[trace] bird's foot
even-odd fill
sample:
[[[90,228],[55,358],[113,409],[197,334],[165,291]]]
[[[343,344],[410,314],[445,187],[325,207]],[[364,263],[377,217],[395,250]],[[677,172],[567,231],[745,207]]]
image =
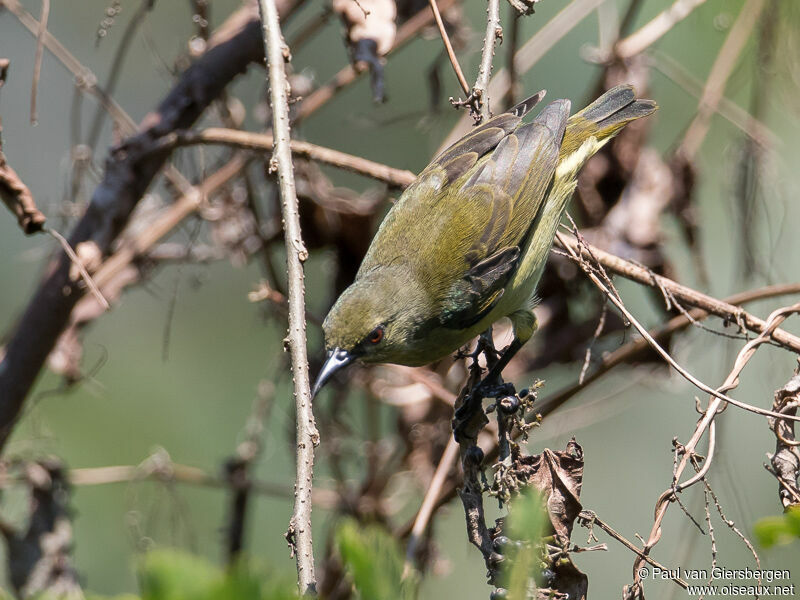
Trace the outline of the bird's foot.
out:
[[[461,405],[456,410],[455,415],[455,419],[457,426],[470,420],[470,416],[480,408],[482,408],[484,398],[499,398],[503,396],[512,396],[516,394],[513,383],[505,383],[498,377],[489,377],[487,376],[474,387]]]

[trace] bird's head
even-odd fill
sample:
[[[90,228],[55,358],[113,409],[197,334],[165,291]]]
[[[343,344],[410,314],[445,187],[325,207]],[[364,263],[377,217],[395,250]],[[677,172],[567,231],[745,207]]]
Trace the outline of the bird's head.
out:
[[[341,294],[323,322],[327,358],[314,384],[313,395],[339,370],[356,360],[372,363],[387,362],[403,362],[403,358],[416,334],[424,308],[419,288],[413,284],[406,269],[391,267],[382,267],[358,277],[356,281]]]

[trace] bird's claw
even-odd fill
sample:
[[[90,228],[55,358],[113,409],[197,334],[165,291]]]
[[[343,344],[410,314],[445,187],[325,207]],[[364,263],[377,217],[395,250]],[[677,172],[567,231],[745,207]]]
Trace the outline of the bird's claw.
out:
[[[460,422],[468,418],[471,413],[481,404],[483,399],[488,398],[497,398],[503,396],[516,395],[514,384],[500,381],[496,378],[489,379],[485,378],[474,387],[461,405],[455,412],[455,419]]]

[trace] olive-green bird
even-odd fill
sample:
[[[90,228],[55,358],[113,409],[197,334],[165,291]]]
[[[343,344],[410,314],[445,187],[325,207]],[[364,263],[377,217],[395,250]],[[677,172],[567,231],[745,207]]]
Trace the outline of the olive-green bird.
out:
[[[532,122],[521,125],[522,117],[545,95],[543,91],[478,127],[436,157],[402,195],[382,223],[369,248],[353,283],[342,293],[323,322],[328,357],[313,387],[314,396],[335,372],[357,359],[372,363],[393,363],[414,366],[430,363],[457,350],[502,317],[509,317],[514,327],[514,339],[490,375],[498,376],[504,365],[534,333],[537,323],[532,311],[537,286],[562,215],[577,184],[577,174],[582,165],[629,122],[648,115],[658,109],[654,101],[637,99],[632,86],[617,86],[571,117],[569,100],[557,100],[547,105]]]

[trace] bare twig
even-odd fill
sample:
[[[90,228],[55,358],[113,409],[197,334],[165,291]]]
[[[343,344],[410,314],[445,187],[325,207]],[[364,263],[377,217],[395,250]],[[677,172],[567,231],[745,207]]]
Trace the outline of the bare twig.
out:
[[[0,199],[17,218],[18,222],[24,233],[29,234],[41,231],[46,219],[43,213],[37,208],[32,194],[27,186],[7,162],[2,148],[2,124],[0,121]]]
[[[283,62],[289,57],[289,50],[284,41],[274,0],[259,0],[267,60],[275,149],[273,163],[277,167],[282,204],[288,272],[289,332],[286,340],[291,356],[296,412],[296,476],[294,509],[287,533],[287,539],[296,556],[299,591],[305,595],[316,595],[316,589],[311,522],[314,449],[320,442],[312,411],[306,346],[303,262],[307,259],[308,253],[302,240],[291,153],[287,89],[288,85]]]
[[[634,544],[597,516],[594,511],[584,509],[580,512],[579,521],[585,527],[591,528],[596,525],[614,539],[630,550],[649,564],[662,570],[662,572],[674,572],[646,554]],[[685,589],[689,586],[681,577],[669,577],[676,583]]]
[[[83,65],[51,34],[47,30],[40,27],[40,23],[16,0],[0,0],[0,7],[4,7],[17,17],[21,24],[30,32],[35,35],[42,34],[43,44],[64,67],[74,76],[76,88],[96,99],[100,108],[108,113],[124,135],[132,136],[137,132],[137,124],[120,105],[111,97],[110,93],[98,85],[96,75],[89,69]],[[177,189],[184,191],[191,187],[189,183],[173,165],[167,165],[164,170],[164,175]],[[231,25],[225,31],[225,24],[221,29],[220,42],[225,37],[241,18],[246,18],[247,9],[243,7],[230,21]],[[100,120],[96,119],[97,126],[99,131]]]
[[[103,262],[94,274],[94,280],[101,289],[128,265],[138,257],[143,255],[176,227],[187,217],[195,212],[207,198],[240,173],[247,163],[246,157],[235,155],[230,161],[222,166],[199,185],[191,188],[188,192],[182,195],[158,216],[150,226],[143,230],[130,242],[122,245],[117,251]]]
[[[488,0],[486,33],[485,34],[481,60],[477,78],[471,94],[478,100],[480,108],[480,115],[483,122],[487,121],[491,115],[488,85],[492,70],[495,44],[498,39],[502,40],[503,31],[500,24],[499,5],[499,0]]]
[[[538,30],[514,55],[517,76],[521,76],[532,68],[551,48],[605,0],[573,0]],[[501,99],[506,95],[512,82],[508,72],[505,68],[498,71],[489,82],[486,95],[490,98]],[[470,115],[465,113],[439,147],[439,151],[449,146],[462,137],[474,123]]]
[[[43,57],[44,43],[44,38],[47,31],[47,25],[50,9],[50,0],[42,0],[41,11],[41,15],[39,21],[39,30],[37,34],[37,42],[31,91],[30,114],[30,120],[32,124],[36,124],[38,120],[37,111],[37,95]]]
[[[656,504],[654,523],[647,541],[643,549],[643,553],[649,553],[661,538],[661,524],[676,493],[681,491],[702,480],[710,467],[711,461],[707,458],[701,469],[693,477],[680,484],[680,477],[688,464],[695,456],[695,451],[699,442],[707,429],[711,435],[714,425],[714,421],[726,398],[721,396],[721,392],[726,392],[738,385],[740,374],[759,346],[767,342],[771,333],[791,314],[800,311],[800,302],[791,306],[778,309],[769,316],[765,330],[756,338],[747,343],[738,354],[733,368],[724,382],[713,395],[703,416],[698,422],[694,432],[688,443],[681,448],[682,456],[674,474],[672,486],[661,495]],[[634,586],[641,587],[642,582],[638,570],[642,563],[641,557],[634,563]],[[785,418],[788,415],[777,415]],[[709,437],[709,444],[713,443]]]
[[[365,71],[359,71],[351,65],[347,65],[340,70],[329,82],[320,87],[303,99],[295,114],[295,121],[304,120],[317,111],[341,90],[356,81]],[[391,52],[395,52],[414,39],[419,32],[430,24],[434,17],[432,13],[426,9],[422,9],[399,28]],[[440,0],[439,5],[440,10],[448,10],[457,0]]]
[[[442,19],[436,0],[428,0],[433,12],[439,32],[445,47],[446,52],[459,82],[465,94],[469,94],[470,89],[454,51]]]
[[[303,141],[291,140],[291,150],[294,155],[306,158],[353,172],[402,188],[406,187],[415,180],[416,176],[411,171],[394,168],[366,159]],[[274,139],[272,134],[261,134],[225,128],[210,128],[197,132],[176,132],[164,138],[155,151],[177,147],[198,144],[221,144],[245,149],[271,151],[274,147]]]
[[[169,154],[149,155],[147,150],[151,144],[170,131],[190,126],[234,77],[245,70],[249,64],[263,58],[263,46],[255,5],[236,12],[216,31],[206,50],[180,78],[155,112],[146,117],[137,135],[127,140],[126,144],[110,157],[103,180],[93,193],[92,203],[68,239],[80,256],[84,242],[98,259],[108,252],[150,183],[163,167]],[[6,442],[21,411],[26,397],[56,341],[69,322],[71,311],[84,294],[77,281],[70,277],[71,261],[63,252],[47,273],[9,339],[0,367],[0,447]],[[22,20],[31,20],[16,0],[0,0]],[[67,52],[61,56],[77,74],[86,72]],[[48,32],[45,46],[64,50]],[[286,11],[291,7],[291,0],[281,3]]]
[[[800,417],[792,415],[783,415],[736,400],[710,387],[701,381],[682,366],[661,346],[657,342],[626,307],[618,295],[611,291],[586,262],[567,242],[561,234],[557,232],[556,236],[562,246],[566,247],[575,260],[579,263],[593,282],[631,323],[648,342],[653,349],[684,378],[701,390],[713,396],[719,401],[723,401],[756,414],[778,418],[800,421]],[[757,339],[766,342],[783,319],[779,319],[774,325],[768,323]]]
[[[615,55],[620,58],[626,59],[641,53],[668,32],[678,23],[687,17],[694,9],[703,4],[706,0],[676,0],[670,7],[666,9],[641,28],[616,44],[615,49]]]
[[[46,227],[43,230],[54,238],[61,246],[64,251],[69,257],[73,265],[79,272],[91,293],[105,310],[109,310],[109,304],[89,274],[80,258],[76,254],[67,241],[60,233],[53,229]]]
[[[538,402],[536,412],[544,417],[552,412],[583,389],[616,367],[632,360],[642,353],[650,348],[648,341],[642,337],[631,341],[610,353],[602,356],[600,363],[594,371],[584,378],[583,382],[577,382]],[[727,298],[725,302],[735,305],[743,304],[761,299],[785,295],[800,294],[800,283],[783,285],[770,286],[738,294]],[[675,317],[663,325],[653,329],[649,332],[652,338],[660,342],[692,324],[708,317],[709,313],[700,309],[696,308],[686,314]]]
[[[228,479],[208,472],[198,467],[174,462],[165,450],[160,449],[137,465],[117,465],[71,469],[66,473],[70,486],[91,486],[150,481],[170,484],[175,483],[214,489],[230,489],[231,483]],[[284,499],[292,497],[292,489],[286,485],[260,480],[251,479],[249,483],[251,492],[263,496]],[[338,501],[338,495],[333,490],[317,487],[314,491],[314,504],[326,508],[334,508]],[[24,477],[15,476],[6,469],[0,475],[0,489],[4,490],[13,485],[27,483]]]
[[[708,131],[711,117],[717,109],[724,92],[726,83],[731,74],[746,43],[766,3],[766,0],[748,0],[742,8],[737,19],[731,29],[717,56],[707,80],[698,105],[697,114],[687,130],[677,152],[683,155],[686,160],[691,161],[699,149]]]
[[[406,569],[412,564],[418,543],[425,531],[433,513],[447,475],[453,467],[459,454],[459,444],[451,436],[440,459],[416,517],[408,540],[406,554]]]
[[[587,249],[603,268],[639,283],[652,287],[657,286],[667,290],[681,302],[700,308],[729,322],[734,322],[753,332],[760,333],[766,329],[766,322],[748,313],[740,308],[707,295],[662,276],[654,274],[647,269],[604,251],[583,241],[579,241],[573,237],[559,234],[555,241],[563,247],[579,253],[582,245]],[[782,346],[800,354],[800,338],[778,328],[773,333],[773,340]]]

